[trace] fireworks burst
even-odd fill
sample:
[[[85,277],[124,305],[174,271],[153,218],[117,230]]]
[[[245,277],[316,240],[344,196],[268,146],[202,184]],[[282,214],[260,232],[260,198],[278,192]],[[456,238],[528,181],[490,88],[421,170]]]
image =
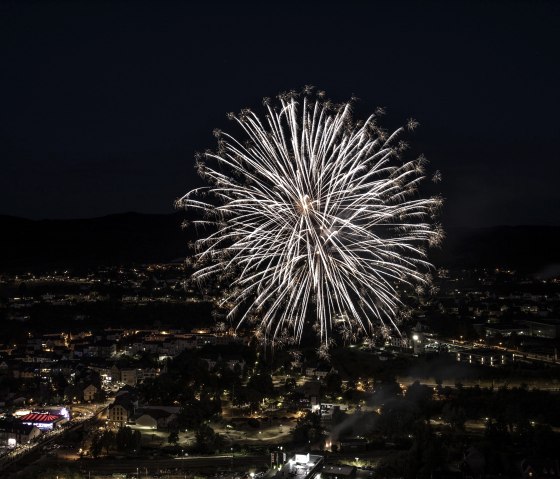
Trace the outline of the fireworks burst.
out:
[[[194,280],[219,279],[233,287],[224,302],[231,304],[229,315],[240,323],[255,321],[259,335],[264,340],[286,342],[288,337],[299,341],[306,328],[315,329],[323,345],[321,351],[326,357],[335,325],[343,331],[345,340],[355,340],[357,333],[374,334],[379,331],[396,330],[403,288],[429,288],[427,273],[431,267],[426,256],[426,248],[440,242],[443,232],[433,220],[442,200],[437,197],[421,198],[417,187],[424,178],[425,158],[404,162],[400,156],[408,147],[401,138],[404,128],[388,133],[377,125],[377,117],[385,112],[381,109],[361,123],[351,119],[352,102],[336,105],[324,98],[323,91],[314,96],[308,87],[301,95],[293,92],[280,95],[277,103],[265,98],[266,115],[262,118],[248,110],[229,115],[242,129],[242,139],[215,130],[219,148],[198,156],[196,167],[209,186],[192,190],[177,201],[178,206],[201,212],[203,219],[194,222],[205,235],[196,241]],[[419,123],[409,118],[407,130],[414,130]]]

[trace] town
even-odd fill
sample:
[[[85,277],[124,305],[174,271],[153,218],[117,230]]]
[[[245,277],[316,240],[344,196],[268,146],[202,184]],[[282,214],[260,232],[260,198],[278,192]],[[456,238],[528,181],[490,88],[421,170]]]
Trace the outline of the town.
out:
[[[61,477],[103,477],[118,473],[132,478],[216,473],[234,477],[278,474],[282,477],[297,474],[290,464],[311,464],[302,477],[321,471],[321,477],[473,477],[503,474],[534,478],[543,467],[556,472],[560,427],[560,411],[552,406],[560,396],[560,362],[557,351],[560,344],[560,280],[556,277],[540,278],[505,269],[439,270],[428,295],[409,293],[409,308],[401,326],[401,335],[359,339],[342,335],[327,359],[311,344],[281,344],[277,349],[263,348],[253,330],[231,323],[221,309],[224,294],[218,286],[201,291],[188,281],[188,266],[180,262],[122,267],[100,267],[86,271],[4,274],[0,277],[0,313],[4,330],[0,352],[0,466],[8,477],[32,477],[39,468]]]

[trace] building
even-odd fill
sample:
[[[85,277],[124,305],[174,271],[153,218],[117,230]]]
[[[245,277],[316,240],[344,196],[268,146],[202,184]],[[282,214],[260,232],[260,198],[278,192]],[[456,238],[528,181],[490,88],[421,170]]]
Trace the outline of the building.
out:
[[[521,324],[492,324],[490,325],[486,324],[482,326],[485,332],[486,337],[509,337],[513,335],[524,336],[531,335],[529,327],[525,325]]]
[[[125,384],[131,386],[136,386],[137,382],[137,370],[135,369],[122,369],[120,372],[120,381]]]
[[[164,429],[168,428],[170,424],[176,421],[179,410],[179,408],[165,408],[147,407],[145,408],[141,408],[136,410],[130,421],[136,428],[147,429]]]
[[[83,390],[83,400],[86,402],[90,402],[95,400],[99,391],[99,390],[95,385],[91,384],[88,384]]]
[[[161,370],[158,368],[139,368],[136,372],[136,380],[139,385],[141,383],[148,379],[154,379],[160,375]]]
[[[109,374],[110,377],[112,382],[120,382],[121,380],[121,372],[117,365],[113,364],[110,369]]]
[[[232,371],[242,373],[246,365],[245,361],[242,357],[234,356],[227,356],[223,357],[220,355],[209,355],[201,359],[206,362],[208,366],[208,370],[211,371],[215,369],[218,365],[222,365],[226,367]]]
[[[120,370],[120,381],[125,384],[131,386],[135,386],[143,382],[148,379],[152,379],[158,377],[161,371],[159,368],[136,368],[134,369],[124,369]],[[113,374],[113,371],[110,372]]]
[[[528,320],[524,321],[524,322],[529,330],[529,335],[535,337],[551,339],[555,339],[560,337],[560,319],[542,319],[540,320]]]
[[[41,430],[49,431],[54,429],[58,427],[67,422],[67,418],[61,415],[44,412],[32,412],[21,417],[20,419],[23,424],[35,426]]]
[[[340,442],[340,451],[342,452],[361,451],[365,451],[368,446],[368,441],[365,439],[357,437],[353,438],[348,438],[340,439],[339,444]]]
[[[303,454],[296,454],[287,461],[280,469],[276,476],[277,477],[293,479],[310,479],[316,475],[321,470],[324,461],[324,457],[319,455],[313,455],[309,453],[305,453]]]
[[[345,479],[352,478],[356,476],[356,467],[344,465],[328,465],[324,466],[321,472],[321,478],[332,479]]]
[[[15,420],[0,420],[0,445],[6,446],[10,448],[16,447],[19,444],[26,444],[30,442],[41,434],[40,429],[36,426],[25,424],[22,421],[14,419]]]
[[[119,401],[116,400],[115,403],[111,404],[108,408],[108,419],[110,423],[119,427],[124,427],[131,419],[134,412],[134,408],[133,404],[129,401],[125,400]]]
[[[305,372],[306,376],[317,379],[325,379],[327,375],[331,374],[336,374],[339,372],[328,364],[310,364],[306,366]]]

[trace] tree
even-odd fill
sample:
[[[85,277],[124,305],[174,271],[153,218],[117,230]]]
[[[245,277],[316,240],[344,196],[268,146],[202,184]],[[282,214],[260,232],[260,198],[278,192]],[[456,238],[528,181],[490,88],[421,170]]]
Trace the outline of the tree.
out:
[[[516,332],[512,332],[508,338],[507,344],[509,348],[513,348],[517,349],[520,346],[521,342]]]
[[[256,374],[251,377],[247,384],[247,387],[253,389],[258,392],[264,397],[268,396],[272,396],[274,393],[274,387],[272,378],[270,374]]]
[[[182,405],[178,418],[178,423],[181,428],[191,429],[195,429],[199,427],[202,423],[204,419],[203,411],[201,409],[197,401],[191,401]]]
[[[435,380],[436,384],[436,388],[438,395],[441,395],[443,390],[443,381],[441,377],[436,377]]]
[[[415,381],[412,385],[410,385],[406,392],[405,398],[415,404],[416,404],[428,422],[430,419],[434,411],[434,404],[432,400],[433,396],[433,389],[429,386],[420,384],[419,381]]]
[[[97,433],[93,436],[90,448],[91,455],[95,458],[98,458],[102,452],[103,444],[101,440],[101,434]]]
[[[203,423],[196,431],[195,436],[197,449],[201,452],[206,453],[213,453],[219,448],[223,445],[223,440],[219,434],[216,434],[214,430],[209,426]]]
[[[178,431],[174,430],[176,431],[171,431],[168,437],[168,443],[176,445],[179,441],[179,436]]]
[[[293,439],[295,443],[314,442],[320,440],[323,436],[323,429],[321,425],[321,419],[319,415],[315,413],[309,412],[306,415],[298,419],[297,423],[293,431]]]
[[[134,449],[134,445],[133,432],[130,427],[121,427],[117,432],[115,438],[115,442],[117,450],[122,451],[129,451]]]
[[[433,390],[428,386],[420,384],[419,381],[415,381],[414,383],[409,386],[406,392],[405,398],[417,404],[421,408],[425,407],[428,402],[432,399],[433,394]]]
[[[141,438],[142,436],[140,431],[136,430],[133,433],[132,444],[133,442],[133,450],[135,451],[139,451],[141,448]]]
[[[297,382],[295,378],[293,377],[288,377],[285,382],[284,388],[286,392],[290,392],[294,391],[297,385]]]
[[[257,409],[259,404],[263,400],[263,395],[255,389],[248,387],[243,387],[238,389],[236,396],[232,399],[235,405],[242,405],[249,404],[252,410]]]
[[[101,442],[102,446],[105,450],[107,455],[108,455],[111,448],[114,447],[115,443],[115,435],[112,430],[107,430],[105,431],[104,431],[101,437]]]
[[[334,426],[338,425],[346,421],[350,416],[339,408],[340,407],[336,407],[333,411],[332,413],[332,417],[331,424]]]
[[[388,400],[394,398],[399,397],[402,392],[400,386],[394,377],[392,377],[384,381],[380,384],[376,386],[375,391],[373,397],[376,403],[383,403]]]
[[[377,428],[381,434],[390,437],[396,438],[404,436],[408,436],[421,416],[421,412],[417,406],[411,402],[400,398],[389,400],[384,406],[377,422]]]
[[[422,427],[422,432],[417,432],[416,436],[416,440],[413,448],[413,452],[419,460],[419,469],[416,474],[413,475],[414,478],[430,478],[435,477],[433,473],[445,463],[446,450],[440,438],[433,436],[428,427]]]
[[[342,379],[338,373],[330,373],[325,377],[326,389],[327,393],[335,395],[340,394],[342,390]]]
[[[446,403],[442,410],[442,417],[445,422],[448,423],[452,431],[455,432],[464,431],[464,429],[466,418],[466,413],[463,407],[459,406],[455,406],[450,403]]]

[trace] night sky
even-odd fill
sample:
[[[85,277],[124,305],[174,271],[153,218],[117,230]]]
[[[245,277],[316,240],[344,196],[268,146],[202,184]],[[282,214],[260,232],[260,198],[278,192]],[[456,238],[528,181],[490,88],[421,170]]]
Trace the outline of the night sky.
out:
[[[444,177],[438,188],[446,199],[443,217],[445,225],[476,226],[507,224],[560,224],[560,2],[529,1],[523,2],[338,2],[338,6],[325,6],[323,2],[240,4],[225,6],[217,2],[45,2],[34,3],[17,0],[0,5],[0,159],[0,213],[38,219],[88,217],[128,211],[172,213],[174,200],[196,183],[193,152],[213,146],[212,128],[229,128],[225,113],[249,106],[258,109],[262,97],[311,84],[323,89],[337,102],[355,94],[360,100],[358,112],[368,113],[378,105],[388,108],[384,126],[396,127],[413,116],[422,126],[408,138],[415,149],[422,150]]]

